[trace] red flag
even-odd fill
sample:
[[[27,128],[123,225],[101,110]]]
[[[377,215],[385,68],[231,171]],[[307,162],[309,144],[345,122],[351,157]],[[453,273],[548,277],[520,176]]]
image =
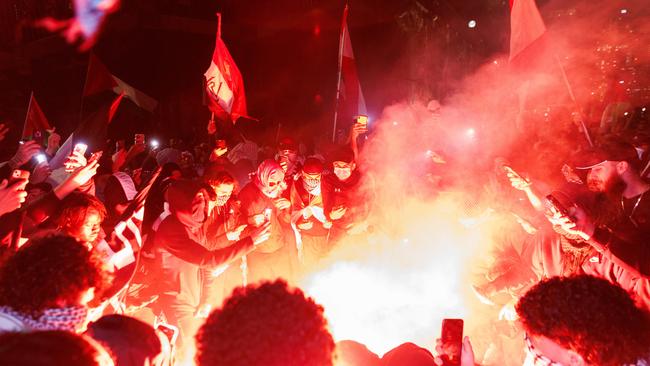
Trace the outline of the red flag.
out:
[[[339,99],[337,102],[337,126],[347,126],[351,124],[353,118],[362,115],[367,115],[367,110],[365,100],[361,88],[358,76],[355,59],[352,47],[347,23],[348,9],[346,4],[343,17],[340,41],[339,68]]]
[[[51,130],[51,126],[37,102],[32,91],[22,134],[22,139],[32,139],[42,144],[44,142],[47,135],[47,130]]]
[[[225,113],[229,115],[233,123],[241,116],[247,116],[247,111],[245,94],[242,76],[220,35],[217,31],[216,44],[213,54],[211,63],[205,74],[205,86],[209,101],[208,106],[215,114],[220,114]]]
[[[511,0],[511,26],[510,49],[510,55],[509,59],[511,63],[524,64],[537,60],[545,45],[543,45],[546,32],[546,28],[534,0]]]

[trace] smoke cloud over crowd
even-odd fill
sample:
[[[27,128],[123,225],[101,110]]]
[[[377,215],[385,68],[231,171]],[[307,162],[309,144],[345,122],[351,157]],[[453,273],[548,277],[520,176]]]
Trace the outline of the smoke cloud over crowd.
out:
[[[579,112],[584,118],[601,119],[588,114],[611,88],[602,81],[602,52],[613,52],[611,44],[625,44],[639,55],[633,60],[622,59],[618,62],[645,62],[650,55],[648,23],[643,21],[647,6],[641,1],[594,3],[582,2],[568,10],[559,0],[541,7],[547,29],[543,68],[513,68],[505,54],[493,55],[478,69],[456,85],[455,91],[439,102],[424,100],[397,103],[387,107],[371,124],[372,133],[364,147],[359,161],[365,176],[365,190],[373,202],[369,223],[373,234],[353,237],[340,244],[324,266],[304,279],[303,286],[325,307],[335,338],[358,340],[380,355],[405,340],[432,349],[443,317],[463,317],[468,335],[485,320],[496,320],[498,310],[480,304],[470,290],[472,280],[490,260],[494,236],[503,230],[518,226],[515,215],[499,201],[499,193],[518,194],[495,168],[495,158],[501,157],[532,180],[543,178],[551,182],[561,178],[560,167],[568,147],[587,142],[583,135],[568,135],[566,131],[573,127],[571,112]],[[614,19],[623,17],[618,25],[603,27]],[[543,143],[531,144],[530,136],[536,136]],[[576,97],[576,103],[572,102],[567,84]]]

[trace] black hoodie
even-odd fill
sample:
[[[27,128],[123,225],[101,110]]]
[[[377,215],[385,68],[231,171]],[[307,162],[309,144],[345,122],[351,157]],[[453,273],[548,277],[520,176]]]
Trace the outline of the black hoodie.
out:
[[[192,215],[194,199],[199,193],[203,193],[206,200],[206,206],[203,217],[207,219],[207,193],[201,184],[187,180],[180,180],[172,183],[166,193],[166,199],[170,207],[171,215],[164,219],[155,235],[154,244],[162,260],[163,277],[165,284],[162,291],[168,293],[174,293],[184,297],[186,301],[197,306],[206,302],[208,294],[207,287],[211,279],[203,278],[201,268],[212,269],[229,263],[254,249],[252,238],[247,237],[226,248],[209,251],[206,247],[206,238],[203,224],[205,220],[196,219],[199,215]]]

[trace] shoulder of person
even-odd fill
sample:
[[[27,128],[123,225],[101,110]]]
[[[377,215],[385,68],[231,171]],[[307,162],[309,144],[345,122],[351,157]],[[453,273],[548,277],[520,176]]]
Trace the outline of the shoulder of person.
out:
[[[20,319],[11,314],[1,311],[0,312],[0,333],[4,332],[8,332],[23,331],[29,330],[29,327]]]

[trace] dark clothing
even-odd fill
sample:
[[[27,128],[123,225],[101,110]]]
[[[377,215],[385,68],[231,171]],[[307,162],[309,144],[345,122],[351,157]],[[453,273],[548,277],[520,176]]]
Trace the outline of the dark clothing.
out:
[[[53,192],[49,192],[35,201],[15,211],[0,216],[0,247],[7,249],[18,243],[16,242],[12,243],[21,235],[22,227],[22,223],[26,216],[38,225],[46,220],[56,212],[61,202]],[[17,249],[17,247],[12,249]]]
[[[166,195],[172,214],[163,220],[153,238],[153,248],[161,274],[154,285],[160,287],[158,292],[162,295],[159,303],[167,318],[181,328],[181,334],[192,337],[197,325],[193,315],[201,305],[209,303],[210,287],[214,278],[209,270],[217,268],[229,263],[251,251],[255,247],[250,237],[241,240],[225,248],[210,250],[206,248],[207,242],[204,223],[194,221],[192,213],[197,209],[193,203],[198,193],[202,191],[202,186],[194,182],[181,180],[171,184]]]
[[[622,197],[620,203],[614,203],[620,205],[620,214],[617,220],[609,225],[617,236],[624,240],[634,242],[646,242],[650,236],[650,192],[646,192],[628,199]]]

